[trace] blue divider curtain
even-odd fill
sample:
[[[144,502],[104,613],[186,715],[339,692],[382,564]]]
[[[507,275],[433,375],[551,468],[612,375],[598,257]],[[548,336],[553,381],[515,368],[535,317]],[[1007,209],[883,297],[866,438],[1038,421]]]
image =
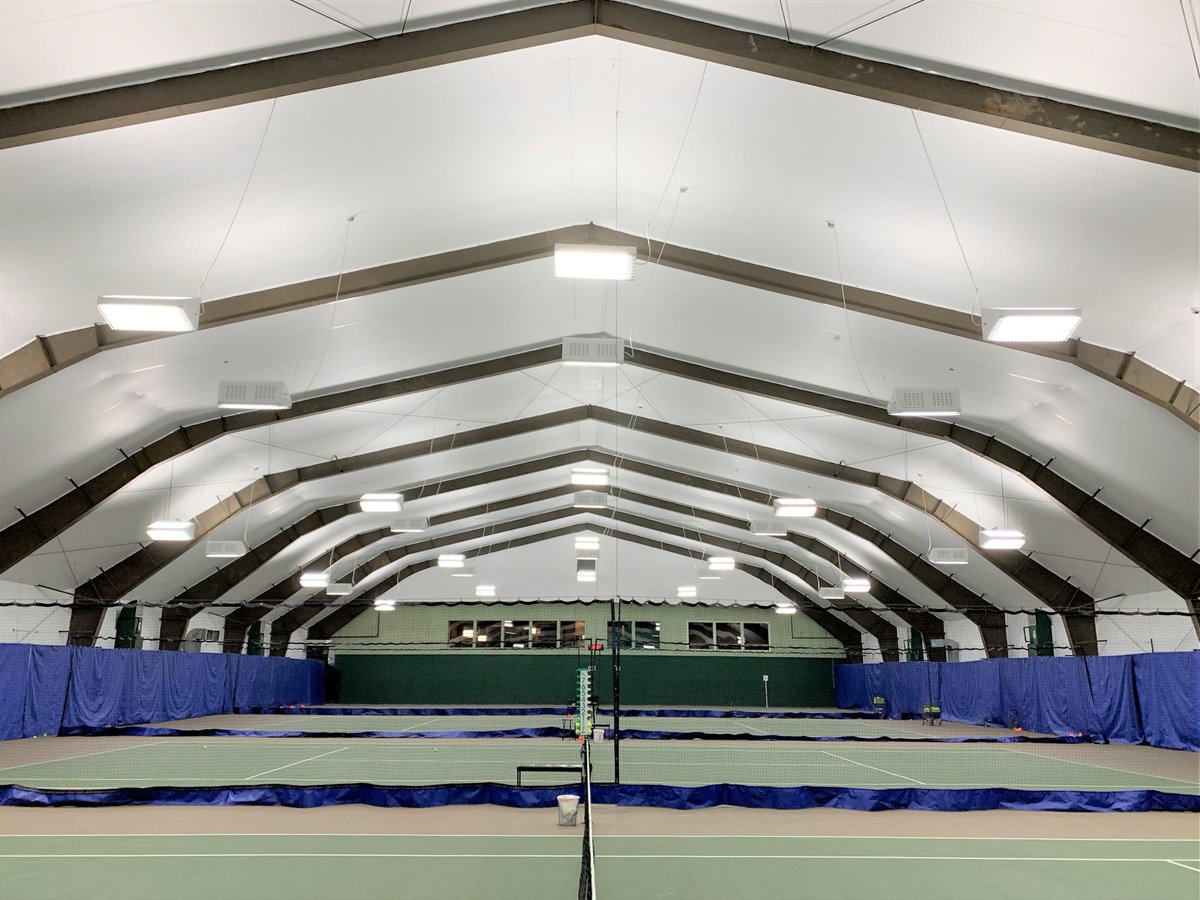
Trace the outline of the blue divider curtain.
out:
[[[167,651],[113,650],[78,647],[0,644],[0,740],[228,713],[240,707],[254,708],[321,703],[323,699],[323,664],[316,661]]]
[[[889,719],[918,715],[927,703],[939,705],[943,719],[962,723],[1001,726],[1058,735],[1080,734],[1119,743],[1144,743],[1167,748],[1200,751],[1200,651],[1104,657],[1036,657],[1025,659],[999,659],[957,663],[915,663],[848,664],[835,666],[836,703],[843,709],[872,710],[874,696],[884,697]]]

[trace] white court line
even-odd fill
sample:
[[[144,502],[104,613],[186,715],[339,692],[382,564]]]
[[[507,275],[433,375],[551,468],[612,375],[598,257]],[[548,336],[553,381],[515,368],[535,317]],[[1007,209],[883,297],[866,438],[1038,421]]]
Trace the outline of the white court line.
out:
[[[1127,838],[954,836],[859,835],[737,834],[648,834],[632,833],[596,835],[596,840],[641,839],[703,839],[726,840],[737,838],[749,840],[769,839],[808,840],[854,840],[945,841],[1034,842],[1195,843],[1200,845],[1200,838]],[[11,838],[51,838],[232,837],[333,837],[359,838],[364,837],[396,838],[504,838],[538,840],[553,838],[579,840],[578,835],[555,833],[505,834],[491,833],[472,833],[310,832],[223,832],[127,833],[42,833],[0,834],[0,840]]]
[[[319,755],[304,759],[254,775],[246,777],[242,780],[251,780],[297,765],[325,757],[350,748],[346,747],[342,747]]]
[[[1050,756],[1046,756],[1026,751],[1013,749],[1009,751],[1034,758],[1066,763],[1119,772],[1141,778],[1150,778],[1175,782],[1195,787],[1200,786],[1200,783],[1164,776],[1135,772],[1129,770],[1108,766]]]
[[[139,744],[71,756],[50,759],[4,767],[0,767],[0,771],[5,771],[37,765],[45,765],[65,761],[85,758],[108,753],[120,752],[126,750],[139,749],[169,743],[168,739],[144,744]]]
[[[430,718],[403,729],[399,730],[402,732],[406,732],[418,727],[429,722],[438,721],[434,718]]]
[[[1161,860],[1164,862],[1195,872],[1200,873],[1200,868],[1195,867],[1173,860]]]
[[[821,752],[831,757],[861,766],[921,785],[927,786],[925,783],[905,776],[850,759],[842,757],[828,751],[821,750]]]
[[[600,859],[619,859],[756,860],[940,861],[1138,863],[1174,862],[1155,858],[1047,857],[863,855],[735,854],[716,855],[669,854],[596,854]],[[276,853],[230,852],[226,853],[35,854],[0,854],[0,859],[72,859],[183,858],[391,858],[414,859],[578,859],[578,854],[522,854],[510,853],[488,854],[454,853],[450,854],[408,853]]]

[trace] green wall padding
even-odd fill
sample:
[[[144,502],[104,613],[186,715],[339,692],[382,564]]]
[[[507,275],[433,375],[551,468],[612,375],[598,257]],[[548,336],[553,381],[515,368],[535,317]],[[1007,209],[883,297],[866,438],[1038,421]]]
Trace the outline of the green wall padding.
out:
[[[575,671],[588,660],[573,654],[499,652],[495,655],[445,652],[432,654],[344,654],[336,662],[343,675],[341,702],[347,704],[450,705],[571,705]],[[622,705],[675,705],[756,707],[764,705],[763,674],[769,677],[770,706],[834,706],[832,659],[751,655],[708,656],[699,651],[696,656],[641,654],[625,654],[622,658]],[[604,703],[611,702],[611,659],[604,653],[597,661],[596,693]]]

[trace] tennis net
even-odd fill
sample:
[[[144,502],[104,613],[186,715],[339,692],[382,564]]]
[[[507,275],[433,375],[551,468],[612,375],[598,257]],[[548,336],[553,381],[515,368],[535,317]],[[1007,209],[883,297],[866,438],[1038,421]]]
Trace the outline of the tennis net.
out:
[[[592,826],[591,764],[590,753],[590,741],[584,740],[581,744],[582,789],[583,793],[582,801],[584,822],[582,858],[578,891],[578,900],[595,900],[596,895],[595,880],[595,862]]]

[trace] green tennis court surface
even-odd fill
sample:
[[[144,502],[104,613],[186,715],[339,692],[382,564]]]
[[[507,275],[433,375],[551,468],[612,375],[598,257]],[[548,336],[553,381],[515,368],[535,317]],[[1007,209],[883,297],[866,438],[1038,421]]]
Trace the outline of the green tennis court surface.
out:
[[[341,732],[471,732],[550,727],[571,728],[565,715],[390,716],[246,714],[208,717],[158,724],[183,730],[218,729],[261,731],[298,731],[308,733]],[[688,732],[755,735],[929,738],[957,736],[1002,737],[1013,733],[1004,729],[948,724],[933,729],[916,721],[857,719],[795,719],[626,716],[621,719],[621,730]],[[597,724],[607,728],[612,726],[612,716],[600,715]]]
[[[532,763],[578,763],[578,744],[556,739],[444,739],[54,738],[30,742],[14,742],[5,749],[15,754],[23,748],[38,751],[31,761],[0,756],[0,782],[38,788],[93,789],[127,786],[197,786],[267,784],[315,785],[364,782],[385,785],[416,785],[482,782],[515,783],[517,765]],[[1036,750],[1027,745],[1009,746],[970,745],[873,746],[827,742],[816,746],[726,741],[623,742],[622,749],[622,782],[688,786],[727,782],[762,785],[823,785],[876,788],[923,786],[937,788],[996,787],[1099,790],[1146,789],[1195,794],[1200,788],[1195,781],[1104,765],[1106,747],[1069,747],[1069,751],[1089,750],[1090,761],[1049,755],[1064,749]],[[611,744],[593,746],[594,782],[603,783],[612,777]],[[527,784],[569,784],[574,775],[529,774]]]
[[[78,897],[83,890],[91,900],[207,900],[214,896],[280,898],[346,896],[348,891],[356,898],[491,898],[495,900],[550,900],[575,896],[580,860],[580,830],[562,828],[563,834],[536,836],[352,835],[198,835],[0,836],[0,881],[6,896],[35,900]],[[608,836],[596,835],[597,893],[600,898],[814,898],[846,900],[880,896],[900,900],[958,900],[983,887],[991,900],[1055,897],[1115,900],[1149,896],[1161,900],[1194,900],[1200,875],[1196,841],[1057,839],[1053,840],[723,836]],[[597,828],[603,829],[605,808],[597,808]]]

